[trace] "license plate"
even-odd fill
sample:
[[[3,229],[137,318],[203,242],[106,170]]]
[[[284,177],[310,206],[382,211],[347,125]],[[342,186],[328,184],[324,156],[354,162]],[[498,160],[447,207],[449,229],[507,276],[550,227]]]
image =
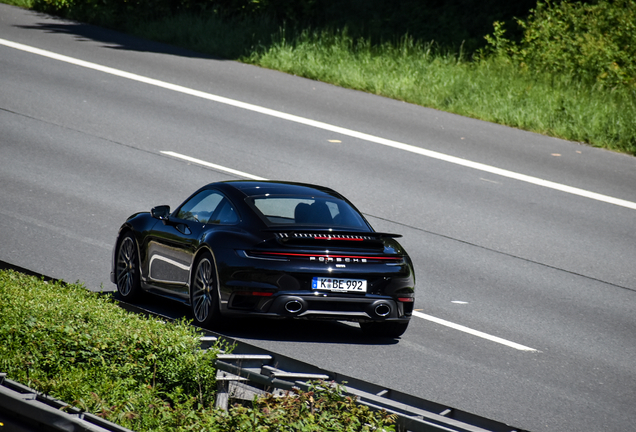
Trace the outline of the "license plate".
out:
[[[365,293],[367,290],[367,280],[351,279],[331,278],[315,277],[312,280],[312,289],[317,290],[326,290],[334,292],[354,292]]]

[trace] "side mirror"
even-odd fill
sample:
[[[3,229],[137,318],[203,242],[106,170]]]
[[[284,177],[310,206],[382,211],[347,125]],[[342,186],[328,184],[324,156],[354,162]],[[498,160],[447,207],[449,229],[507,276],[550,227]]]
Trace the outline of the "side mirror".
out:
[[[170,211],[170,207],[167,205],[160,205],[162,206],[157,206],[151,209],[151,216],[160,220],[167,220],[169,219]]]

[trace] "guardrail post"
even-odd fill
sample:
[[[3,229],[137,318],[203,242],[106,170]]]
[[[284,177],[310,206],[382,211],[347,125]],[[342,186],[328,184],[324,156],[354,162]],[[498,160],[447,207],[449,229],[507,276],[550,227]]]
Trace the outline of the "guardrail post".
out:
[[[216,378],[217,382],[217,392],[216,397],[215,406],[226,411],[228,410],[229,398],[229,381],[225,377],[226,373],[218,369]]]

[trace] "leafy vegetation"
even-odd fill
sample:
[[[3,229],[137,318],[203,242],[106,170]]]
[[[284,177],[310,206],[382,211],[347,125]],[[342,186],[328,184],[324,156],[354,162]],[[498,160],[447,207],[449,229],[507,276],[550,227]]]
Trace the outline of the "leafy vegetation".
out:
[[[139,36],[302,76],[455,113],[636,155],[636,0],[605,0],[540,2],[525,0],[519,2],[463,0],[435,1],[406,0],[398,3],[386,0],[168,0],[71,0],[0,0],[7,2],[27,2],[36,9],[124,30]]]
[[[495,22],[495,33],[486,37],[493,54],[509,58],[523,68],[536,73],[547,73],[553,75],[565,76],[592,86],[598,85],[611,89],[626,88],[636,90],[636,3],[632,0],[622,0],[606,1],[602,0],[591,4],[560,2],[555,4],[539,2],[527,20],[516,20],[523,31],[523,38],[518,44],[505,39],[503,23]]]
[[[470,51],[484,44],[483,35],[489,32],[494,21],[512,22],[512,16],[526,16],[537,0],[520,0],[513,2],[502,0],[450,0],[440,1],[404,0],[397,2],[390,0],[125,0],[30,0],[34,8],[45,12],[56,13],[79,20],[114,25],[125,23],[131,15],[135,21],[162,18],[186,12],[208,17],[217,15],[225,19],[253,20],[265,17],[274,24],[273,31],[283,26],[298,29],[347,29],[354,38],[369,38],[375,42],[388,41],[407,34],[416,39],[429,42],[435,41],[442,46],[457,49],[462,45]]]
[[[252,407],[236,405],[227,412],[214,408],[216,371],[213,362],[218,352],[226,347],[221,343],[206,351],[200,351],[199,335],[195,328],[182,321],[166,322],[129,313],[116,306],[110,297],[87,291],[82,285],[50,283],[12,271],[0,271],[0,371],[7,373],[10,378],[74,406],[136,431],[252,431],[327,430],[350,431],[393,430],[394,417],[384,412],[374,412],[343,393],[343,387],[315,382],[310,391],[277,398],[270,395],[255,400]]]

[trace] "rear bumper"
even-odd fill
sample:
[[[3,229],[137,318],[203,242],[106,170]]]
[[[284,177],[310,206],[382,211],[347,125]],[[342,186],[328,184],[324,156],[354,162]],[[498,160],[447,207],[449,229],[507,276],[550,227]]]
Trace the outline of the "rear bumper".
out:
[[[251,305],[243,298],[233,296],[228,303],[226,311],[231,315],[244,315],[274,317],[287,317],[303,319],[318,319],[365,322],[372,321],[395,321],[406,322],[410,320],[413,308],[413,302],[401,302],[387,296],[341,296],[318,293],[297,292],[281,294],[267,298],[255,299]]]

